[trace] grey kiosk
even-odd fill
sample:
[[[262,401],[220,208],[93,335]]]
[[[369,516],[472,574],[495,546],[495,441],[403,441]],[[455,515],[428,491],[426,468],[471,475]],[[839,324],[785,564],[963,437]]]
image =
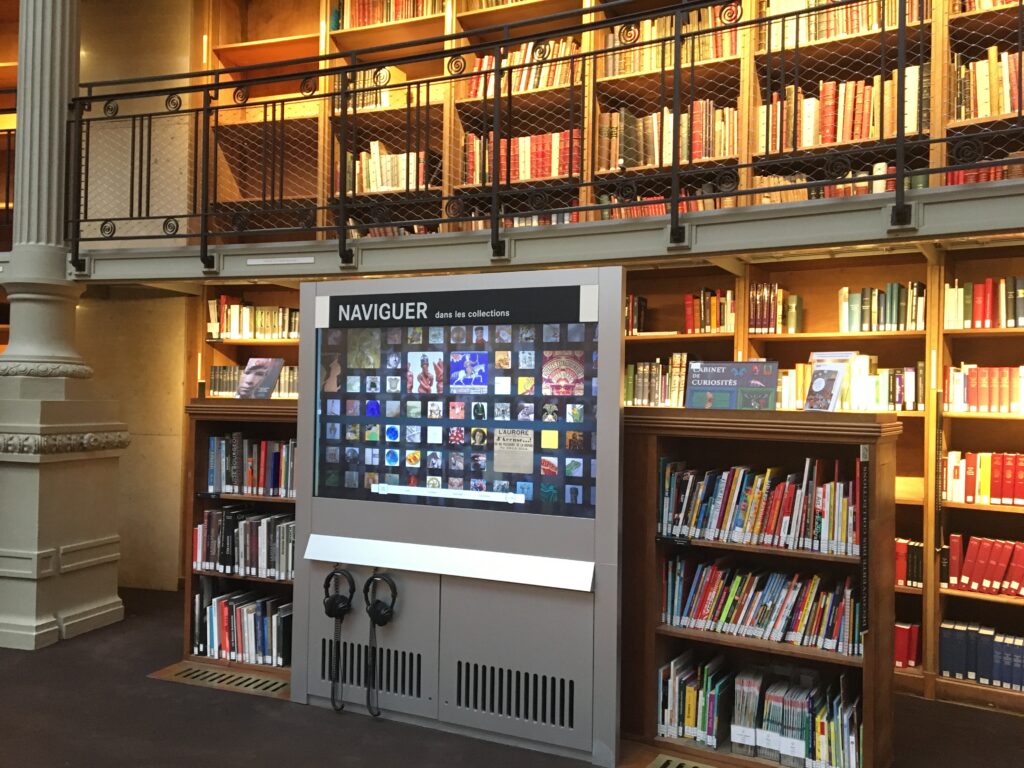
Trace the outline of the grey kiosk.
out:
[[[330,706],[332,669],[336,667],[348,718],[364,712],[369,686],[386,717],[581,758],[606,767],[616,763],[619,701],[620,465],[623,276],[619,267],[306,283],[302,286],[301,371],[298,435],[300,467],[297,512],[300,561],[296,576],[292,691],[294,701]],[[373,651],[361,587],[373,572],[391,574],[398,589],[394,620],[377,631]],[[352,608],[335,640],[335,623],[323,610],[325,578],[335,566],[350,570],[357,584]],[[377,597],[389,599],[385,585],[377,584]]]

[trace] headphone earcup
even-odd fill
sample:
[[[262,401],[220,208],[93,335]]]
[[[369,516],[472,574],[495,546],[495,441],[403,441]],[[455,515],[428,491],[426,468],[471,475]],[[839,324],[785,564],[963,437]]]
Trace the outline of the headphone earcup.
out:
[[[380,627],[387,625],[393,617],[394,612],[388,603],[381,600],[375,600],[371,605],[368,611],[369,616],[373,624]]]
[[[341,594],[333,594],[324,598],[324,611],[328,618],[342,618],[350,612],[351,608],[351,601],[348,596]]]

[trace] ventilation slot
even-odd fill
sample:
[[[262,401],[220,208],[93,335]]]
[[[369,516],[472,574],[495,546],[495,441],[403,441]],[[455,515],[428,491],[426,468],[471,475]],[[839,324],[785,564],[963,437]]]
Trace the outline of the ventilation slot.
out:
[[[411,698],[422,698],[422,661],[420,653],[389,648],[377,647],[376,679],[375,687],[379,692]],[[320,680],[331,681],[333,668],[339,670],[338,679],[346,685],[365,687],[369,677],[370,650],[366,644],[343,641],[337,644],[330,638],[321,638]]]
[[[270,669],[265,673],[253,671],[240,672],[230,667],[199,662],[179,662],[151,674],[152,678],[197,686],[283,699],[289,699],[289,684],[288,679],[290,670]]]
[[[459,660],[456,667],[456,706],[462,708],[502,717],[506,717],[564,729],[574,729],[574,681],[569,679]]]

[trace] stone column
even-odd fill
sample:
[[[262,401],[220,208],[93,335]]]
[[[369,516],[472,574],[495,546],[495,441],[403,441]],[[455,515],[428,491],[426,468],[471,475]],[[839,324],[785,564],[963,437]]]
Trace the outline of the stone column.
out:
[[[11,306],[10,343],[0,358],[0,647],[34,649],[122,619],[124,610],[117,593],[117,563],[120,551],[117,530],[117,458],[130,439],[124,425],[117,420],[116,403],[96,398],[88,380],[93,373],[75,350],[75,302],[83,289],[68,279],[65,233],[65,134],[69,101],[77,84],[78,60],[77,0],[23,0],[20,5],[18,95],[13,248],[9,268],[0,277]]]

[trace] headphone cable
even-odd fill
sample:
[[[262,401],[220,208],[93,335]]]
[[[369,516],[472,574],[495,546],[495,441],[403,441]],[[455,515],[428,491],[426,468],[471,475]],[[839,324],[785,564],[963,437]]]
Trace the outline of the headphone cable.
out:
[[[366,701],[367,709],[373,717],[378,717],[382,714],[379,705],[378,668],[377,660],[378,650],[376,632],[376,624],[371,620],[369,636],[369,650],[367,662]]]
[[[334,711],[339,712],[344,710],[344,701],[343,696],[344,684],[340,674],[341,646],[341,634],[343,617],[336,617],[334,621],[334,640],[333,651],[329,660],[331,685],[331,703]],[[335,592],[340,588],[339,577],[335,577],[334,582]]]

